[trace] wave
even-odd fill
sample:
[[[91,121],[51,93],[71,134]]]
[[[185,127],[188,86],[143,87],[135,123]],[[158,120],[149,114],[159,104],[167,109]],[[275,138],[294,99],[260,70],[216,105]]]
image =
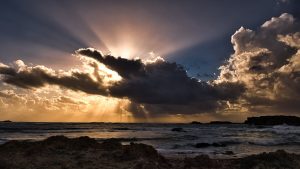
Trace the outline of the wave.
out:
[[[186,147],[199,148],[217,147],[219,147],[219,148],[235,145],[242,144],[242,142],[236,141],[221,141],[219,142],[214,142],[210,143],[204,142],[193,143],[181,144],[174,144],[172,147],[172,149],[178,149]]]
[[[287,142],[283,142],[269,141],[251,141],[247,143],[251,145],[266,146],[278,146],[293,145],[300,145],[300,142],[296,141]]]

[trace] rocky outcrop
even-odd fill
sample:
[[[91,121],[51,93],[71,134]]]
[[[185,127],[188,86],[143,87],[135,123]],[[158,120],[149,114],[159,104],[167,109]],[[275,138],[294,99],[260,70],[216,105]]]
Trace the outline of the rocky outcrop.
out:
[[[62,136],[54,136],[42,141],[33,142],[23,141],[11,141],[0,146],[0,169],[36,169],[40,168],[55,169],[94,169],[98,168],[105,169],[119,169],[139,167],[140,169],[152,167],[154,169],[169,169],[170,167],[166,159],[159,154],[157,152],[153,147],[143,144],[138,144],[122,145],[117,140],[111,139],[99,143],[94,139],[87,137],[81,137],[72,139]]]
[[[210,156],[204,155],[200,155],[193,158],[186,158],[183,163],[183,169],[238,169],[238,164],[237,160],[233,159],[221,160],[223,159],[212,159],[208,157]]]
[[[205,155],[200,155],[193,158],[171,158],[167,159],[162,156],[151,146],[143,144],[132,143],[128,145],[122,145],[117,139],[109,139],[99,143],[94,139],[87,137],[82,137],[70,139],[63,136],[54,136],[42,141],[33,142],[25,141],[10,141],[0,146],[0,169],[37,169],[41,168],[54,169],[137,169],[300,169],[300,155],[292,154],[287,153],[281,150],[273,153],[265,153],[238,159],[212,159]]]
[[[250,156],[239,160],[240,165],[240,168],[247,169],[300,169],[300,156],[298,155],[293,154],[289,154],[282,150],[277,150],[279,151],[268,153],[264,153],[257,155]]]
[[[1,122],[6,123],[12,123],[12,121],[8,120],[3,120],[5,121],[0,121],[1,124]]]
[[[200,124],[204,124],[202,123],[197,121],[193,121],[189,124],[198,124],[196,125]]]
[[[184,161],[183,165],[185,169],[299,169],[300,167],[300,155],[290,154],[282,150],[277,151],[269,153],[264,153],[257,155],[253,155],[248,157],[237,159],[211,159],[206,155],[201,155],[194,158],[186,158]]]
[[[244,122],[245,124],[256,125],[283,125],[281,124],[291,125],[300,126],[300,117],[292,116],[262,116],[258,117],[248,117],[246,121]]]
[[[208,124],[234,124],[232,122],[228,121],[212,121]]]

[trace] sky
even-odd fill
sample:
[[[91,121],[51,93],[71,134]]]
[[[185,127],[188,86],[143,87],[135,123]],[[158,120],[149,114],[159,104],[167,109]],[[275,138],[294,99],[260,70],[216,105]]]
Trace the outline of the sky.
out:
[[[114,122],[179,122],[225,120],[239,122],[250,116],[277,114],[296,115],[300,112],[299,100],[300,92],[300,58],[299,54],[300,34],[299,24],[300,12],[300,3],[296,0],[239,0],[220,1],[214,0],[168,1],[114,0],[110,1],[48,0],[41,1],[35,0],[2,0],[0,7],[0,120],[29,121],[72,121],[89,122],[93,121]]]

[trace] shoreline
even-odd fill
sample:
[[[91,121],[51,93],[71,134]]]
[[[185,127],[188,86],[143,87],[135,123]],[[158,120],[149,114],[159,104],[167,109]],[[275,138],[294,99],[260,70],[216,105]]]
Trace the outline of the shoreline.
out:
[[[67,169],[89,169],[93,168],[112,169],[123,169],[127,168],[138,169],[271,169],[275,168],[296,169],[300,169],[300,154],[296,154],[288,153],[282,150],[277,150],[276,152],[256,154],[241,158],[211,158],[207,155],[199,155],[195,157],[165,157],[158,153],[158,151],[151,146],[139,143],[131,143],[128,145],[123,145],[118,141],[114,139],[108,139],[100,143],[94,139],[88,137],[68,138],[64,136],[53,136],[41,141],[10,141],[0,145],[0,169],[47,168],[52,169],[56,168]]]

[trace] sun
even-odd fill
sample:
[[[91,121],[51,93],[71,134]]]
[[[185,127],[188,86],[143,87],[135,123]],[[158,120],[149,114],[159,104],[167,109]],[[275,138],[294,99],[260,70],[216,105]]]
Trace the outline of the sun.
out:
[[[135,57],[136,57],[136,53],[134,48],[132,46],[124,45],[125,46],[115,47],[110,47],[110,53],[112,56],[125,58],[127,59],[131,59]]]

